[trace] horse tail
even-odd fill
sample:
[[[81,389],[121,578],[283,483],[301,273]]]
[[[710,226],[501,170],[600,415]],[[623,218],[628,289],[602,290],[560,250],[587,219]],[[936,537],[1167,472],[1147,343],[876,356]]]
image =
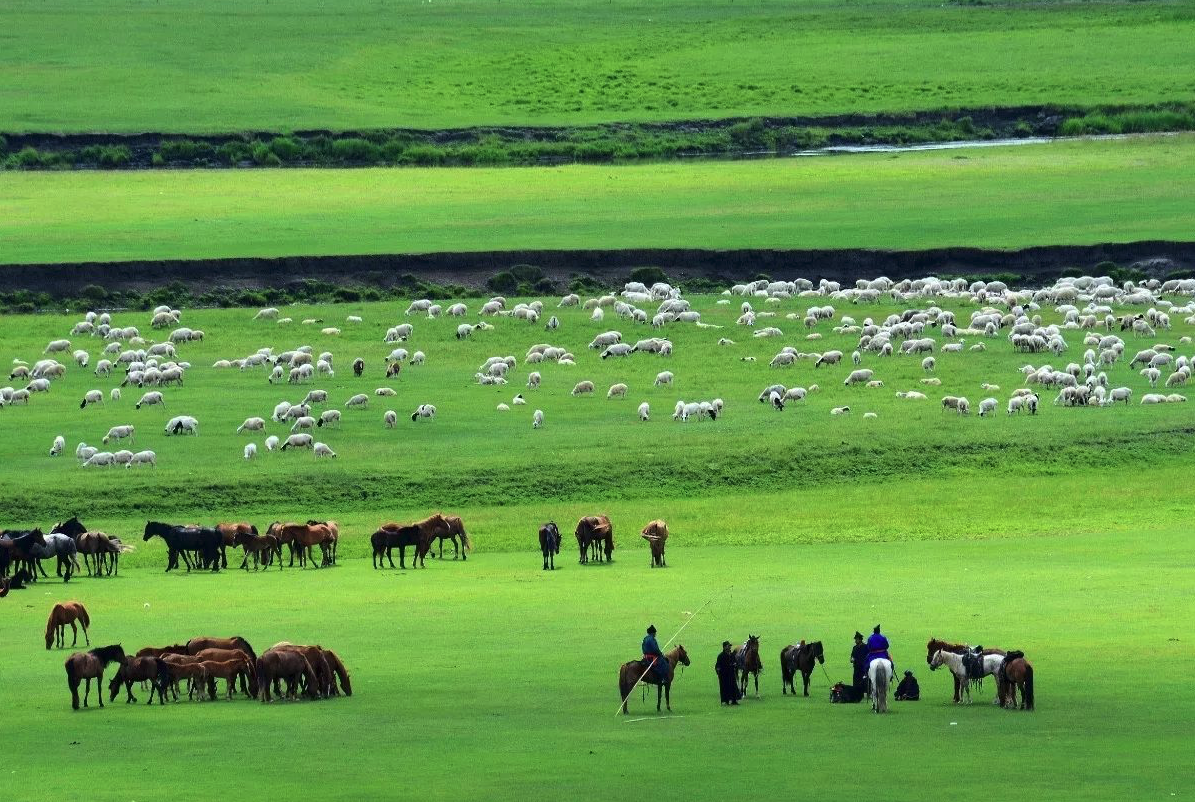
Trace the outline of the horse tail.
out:
[[[891,664],[889,664],[889,669],[885,670],[882,666],[877,666],[875,673],[875,699],[877,712],[886,712],[887,708],[887,699],[889,682],[891,675]]]
[[[622,712],[627,713],[626,703],[634,688],[627,680],[627,668],[625,665],[620,668],[619,675],[619,693],[622,704]]]
[[[465,550],[471,550],[472,546],[471,541],[468,535],[463,526],[461,526],[459,533],[462,539],[463,544],[462,548]]]
[[[1022,701],[1026,710],[1034,710],[1034,688],[1033,667],[1025,660],[1025,672],[1024,688],[1022,694]]]
[[[89,615],[85,607],[80,603],[78,606],[78,618],[85,629],[90,628],[90,622]]]

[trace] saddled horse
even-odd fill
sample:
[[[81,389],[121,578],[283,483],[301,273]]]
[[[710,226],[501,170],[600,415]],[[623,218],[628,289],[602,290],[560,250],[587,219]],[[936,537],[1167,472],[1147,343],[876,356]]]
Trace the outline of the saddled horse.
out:
[[[110,663],[117,662],[123,665],[127,658],[121,645],[117,644],[98,648],[85,652],[78,652],[71,655],[64,664],[72,697],[72,709],[79,710],[78,686],[82,680],[86,682],[83,706],[87,707],[91,680],[96,679],[101,709],[104,705],[102,698],[103,690],[102,686],[103,672]]]
[[[764,669],[759,653],[759,636],[749,635],[749,639],[736,650],[736,664],[740,673],[740,695],[745,697],[750,676],[754,677],[756,698],[759,698],[759,673]]]
[[[940,650],[957,654],[963,654],[972,648],[968,645],[947,642],[931,637],[927,643],[927,655],[926,659],[927,665],[932,663],[934,653]],[[958,677],[955,675],[953,701],[958,704],[961,700],[964,688]],[[991,654],[1004,655],[1004,650],[994,649],[983,649],[981,653],[986,656]]]
[[[666,567],[665,554],[665,547],[669,534],[666,522],[659,518],[648,523],[641,532],[641,536],[649,543],[652,558],[651,567]]]
[[[471,549],[472,545],[468,535],[464,528],[463,521],[459,516],[447,515],[443,517],[447,525],[447,529],[437,532],[434,536],[439,542],[439,558],[443,559],[443,546],[444,540],[450,540],[454,548],[454,560],[459,558],[466,561],[467,557],[466,552]],[[458,537],[461,539],[458,547]]]
[[[817,663],[824,663],[823,645],[821,641],[816,641],[800,645],[789,645],[783,649],[780,656],[782,672],[782,694],[786,693],[789,688],[796,695],[795,684],[794,680],[797,673],[801,673],[803,680],[803,695],[807,697],[810,677]]]
[[[166,543],[169,551],[167,572],[178,567],[178,558],[180,553],[189,573],[193,566],[187,552],[195,551],[199,553],[199,563],[193,567],[210,568],[214,573],[220,569],[219,550],[223,540],[222,535],[213,528],[179,526],[150,521],[145,526],[143,540],[148,541],[155,536],[161,537]]]
[[[628,713],[627,702],[637,683],[657,686],[657,712],[661,710],[661,696],[670,713],[670,688],[675,676],[675,670],[678,663],[687,666],[691,664],[683,644],[664,654],[669,666],[665,680],[661,680],[654,667],[645,667],[643,660],[635,660],[622,664],[619,671],[619,689],[623,714]]]
[[[417,555],[420,546],[422,531],[416,524],[385,523],[371,535],[371,542],[374,568],[384,568],[383,559],[388,560],[391,568],[395,568],[392,557],[392,550],[397,547],[400,552],[400,567],[405,569],[405,553],[407,547],[413,547]]]
[[[997,675],[997,694],[993,704],[1000,704],[1005,694],[998,677],[998,673],[1005,660],[1004,654],[979,654],[969,669],[965,655],[939,649],[935,653],[930,662],[930,669],[934,670],[945,665],[954,677],[956,688],[961,687],[966,704],[971,704],[971,684],[979,682],[984,676]],[[962,703],[959,698],[955,703]]]
[[[543,560],[543,570],[554,570],[554,555],[559,554],[561,538],[559,530],[554,521],[550,521],[539,528],[538,534]]]
[[[601,562],[603,550],[607,562],[612,561],[612,552],[614,548],[613,532],[611,523],[607,515],[585,516],[579,519],[575,532],[580,554],[580,564],[586,564],[590,560],[588,552],[591,545],[595,547],[594,561]]]
[[[66,625],[70,625],[72,629],[72,648],[77,644],[77,631],[76,620],[82,626],[85,637],[85,644],[89,646],[88,629],[90,625],[89,615],[84,605],[78,601],[69,601],[55,604],[48,618],[45,635],[46,649],[50,650],[55,643],[60,648],[64,648],[65,632]]]
[[[888,692],[893,674],[893,665],[891,661],[885,658],[876,658],[871,661],[868,669],[869,689],[869,694],[872,701],[872,710],[878,713],[886,713],[888,709]]]
[[[1009,651],[1006,655],[999,674],[1006,686],[1008,696],[1002,702],[1002,706],[1017,709],[1016,691],[1020,689],[1021,695],[1020,709],[1031,711],[1035,709],[1034,677],[1033,666],[1025,659],[1023,651]]]
[[[238,531],[234,536],[234,544],[243,547],[244,557],[241,568],[248,570],[247,564],[251,555],[255,561],[254,570],[263,567],[267,568],[273,559],[277,559],[279,570],[283,568],[281,550],[281,545],[276,537],[272,535],[262,535]]]
[[[234,548],[238,545],[237,536],[241,534],[258,535],[257,527],[248,522],[221,522],[216,524],[215,529],[221,536],[221,544],[219,548],[222,568],[227,568],[226,552],[229,547]]]

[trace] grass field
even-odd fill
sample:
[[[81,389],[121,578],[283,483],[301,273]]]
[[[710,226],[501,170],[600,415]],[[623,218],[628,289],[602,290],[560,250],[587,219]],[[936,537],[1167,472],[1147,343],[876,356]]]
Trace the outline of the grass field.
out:
[[[980,381],[998,382],[1006,398],[1027,359],[994,337],[986,352],[939,356],[940,386],[922,403],[894,399],[924,376],[917,359],[868,359],[885,389],[842,388],[843,368],[768,369],[766,362],[781,345],[850,349],[853,338],[819,324],[816,343],[783,314],[808,307],[809,299],[784,301],[774,322],[791,335],[761,342],[733,323],[738,307],[697,295],[693,305],[722,330],[673,325],[674,356],[603,361],[584,345],[599,331],[618,327],[632,340],[648,333],[565,309],[557,333],[503,318],[469,342],[454,340],[455,320],[410,319],[428,363],[383,382],[384,329],[403,318],[399,303],[286,308],[284,314],[342,326],[339,338],[303,326],[251,321],[247,310],[186,310],[182,322],[208,336],[181,349],[192,363],[184,388],[166,389],[167,409],[132,410],[139,392],[80,411],[83,391],[117,384],[76,369],[28,406],[0,409],[0,492],[8,501],[2,527],[46,526],[72,513],[136,545],[117,578],[45,581],[0,601],[0,676],[10,748],[57,767],[53,784],[20,779],[19,798],[144,799],[167,781],[212,766],[227,793],[316,794],[321,800],[416,794],[423,799],[604,797],[641,792],[646,774],[670,795],[724,797],[750,781],[753,795],[776,797],[801,786],[835,798],[925,799],[925,777],[989,796],[1012,788],[1035,799],[1179,795],[1192,779],[1183,727],[1195,704],[1178,668],[1195,656],[1180,623],[1195,615],[1186,533],[1195,505],[1183,490],[1192,467],[1188,405],[1065,410],[1046,403],[1037,417],[962,418],[938,408],[939,393],[981,398]],[[244,634],[259,651],[278,641],[317,642],[337,650],[352,671],[354,697],[314,703],[209,702],[71,712],[60,653],[43,650],[44,619],[52,602],[84,600],[93,615],[92,643],[120,642],[129,650],[203,634]],[[342,523],[341,565],[327,570],[163,574],[164,549],[139,537],[148,517],[170,520],[333,518]],[[241,460],[240,421],[306,391],[269,386],[264,374],[208,368],[215,359],[305,343],[334,352],[337,376],[315,382],[339,407],[350,394],[392,384],[399,393],[319,434],[340,454],[333,462],[302,453]],[[972,707],[951,707],[949,678],[927,671],[922,646],[931,635],[1025,649],[1037,668],[1038,711],[1026,714],[992,708],[990,682]],[[829,681],[849,677],[849,634],[880,622],[892,640],[898,668],[916,671],[924,698],[879,720],[863,706],[830,706]],[[373,571],[365,538],[381,519],[409,518],[437,508],[462,514],[476,545],[467,562],[430,561],[426,571]],[[648,621],[669,635],[712,598],[680,638],[694,662],[674,685],[673,716],[658,716],[634,694],[631,717],[617,718],[616,665],[632,657]],[[720,641],[763,636],[763,698],[736,711],[719,709],[711,666]],[[537,340],[562,344],[578,354],[576,367],[545,365],[540,390],[524,391],[527,365],[503,389],[473,386],[471,374],[489,354],[522,353]],[[136,423],[137,447],[157,450],[158,469],[80,469],[70,454],[79,439],[95,444],[110,425]],[[48,340],[67,334],[76,314],[0,319],[0,361],[36,358]],[[809,700],[780,698],[777,652],[802,637],[827,644],[826,673],[814,673]],[[569,533],[577,515],[609,512],[618,545],[612,565],[577,567]],[[680,424],[668,419],[674,399],[724,397],[727,413],[715,422]],[[670,522],[669,569],[652,571],[637,529],[654,516]],[[555,574],[541,571],[534,529],[553,517],[567,535]],[[779,415],[755,399],[773,381],[824,388]],[[160,430],[168,414],[199,417],[199,438],[167,438]],[[437,420],[416,425],[401,415],[423,401],[439,405]],[[1136,372],[1118,364],[1111,382],[1148,390]],[[596,381],[599,397],[571,398],[567,391],[582,377]],[[118,313],[114,322],[150,331],[146,313]],[[253,749],[281,738],[286,758],[262,759]],[[626,402],[600,398],[614,380],[632,385]],[[839,314],[882,317],[896,306],[842,308]],[[493,408],[522,389],[530,403],[501,414]],[[66,456],[44,455],[58,432],[68,437]],[[346,364],[358,354],[368,361],[367,375],[356,380]],[[671,390],[649,386],[663,368],[677,374]],[[396,431],[381,426],[386,407],[401,412]],[[532,431],[529,410],[545,409],[546,428]],[[653,420],[634,419],[640,399],[651,400]],[[1170,343],[1194,331],[1177,316]],[[1068,359],[1081,357],[1081,339],[1071,331]],[[846,402],[854,414],[832,419],[829,408]],[[98,358],[98,341],[71,338]]]
[[[539,168],[461,169],[0,173],[0,263],[527,249],[695,248],[922,248],[958,245],[1001,248],[1191,237],[1189,211],[1195,203],[1195,135],[1179,135],[1043,145],[800,160]]]
[[[1195,99],[1195,68],[1189,56],[1195,13],[1187,2],[1009,2],[951,7],[932,0],[851,3],[817,0],[602,2],[350,0],[330,6],[309,0],[274,0],[270,2],[103,0],[82,5],[66,0],[15,0],[7,4],[0,50],[0,131],[217,131],[551,124],[881,111],[1041,104],[1138,104]]]

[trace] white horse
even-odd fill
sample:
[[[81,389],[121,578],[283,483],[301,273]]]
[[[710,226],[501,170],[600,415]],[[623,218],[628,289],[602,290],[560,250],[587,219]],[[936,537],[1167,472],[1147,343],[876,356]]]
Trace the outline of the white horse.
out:
[[[893,666],[890,660],[882,658],[878,658],[871,661],[868,671],[868,675],[870,686],[870,695],[872,702],[873,710],[878,713],[886,713],[888,709],[888,695],[889,687],[893,674]]]
[[[939,667],[945,665],[956,678],[960,689],[960,703],[962,703],[962,695],[965,695],[966,703],[971,704],[971,687],[972,681],[979,682],[983,676],[993,675],[998,676],[998,672],[1004,661],[1004,655],[992,654],[982,656],[982,672],[979,678],[968,677],[967,671],[963,663],[963,655],[938,649],[934,654],[930,662],[931,671]],[[1000,704],[1001,694],[998,687],[998,692],[992,704]]]

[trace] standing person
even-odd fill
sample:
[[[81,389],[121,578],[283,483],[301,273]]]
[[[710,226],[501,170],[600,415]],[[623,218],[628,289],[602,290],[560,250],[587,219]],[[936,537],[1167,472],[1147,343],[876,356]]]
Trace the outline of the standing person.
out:
[[[873,634],[868,638],[867,647],[868,651],[867,658],[867,665],[869,666],[871,661],[882,658],[890,661],[893,665],[893,672],[895,675],[895,665],[888,651],[889,647],[889,643],[886,637],[881,634],[881,629],[880,625],[876,625],[873,630]]]
[[[666,682],[668,677],[669,664],[655,637],[657,631],[654,625],[649,625],[642,643],[643,662],[649,662],[661,683]]]
[[[719,680],[721,703],[729,705],[738,705],[739,693],[736,659],[729,641],[723,641],[722,650],[716,659],[715,670]]]
[[[864,642],[863,634],[857,631],[854,634],[854,644],[851,654],[851,661],[853,669],[853,684],[855,688],[866,688],[868,661],[868,649]]]

